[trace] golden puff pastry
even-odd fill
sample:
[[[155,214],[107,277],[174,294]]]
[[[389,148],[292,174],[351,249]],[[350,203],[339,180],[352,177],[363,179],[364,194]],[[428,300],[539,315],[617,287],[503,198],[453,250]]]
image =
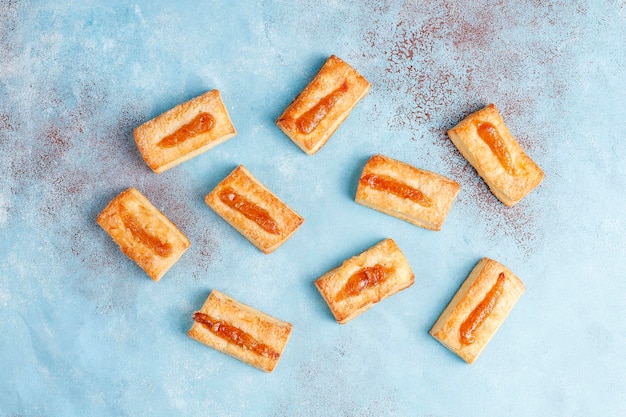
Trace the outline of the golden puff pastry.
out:
[[[264,371],[272,372],[278,362],[289,339],[292,329],[292,324],[277,319],[233,299],[217,290],[213,290],[207,299],[200,311],[195,312],[193,316],[194,323],[188,333],[190,337],[204,344]]]
[[[543,172],[535,162],[527,155],[508,129],[495,105],[490,103],[487,107],[471,114],[454,127],[448,131],[448,135],[460,152],[471,164],[485,181],[495,196],[507,206],[513,206],[540,184],[544,176]]]
[[[134,261],[155,281],[159,281],[163,276],[178,260],[191,244],[184,234],[136,189],[130,188],[122,193],[110,202],[106,208],[97,216],[97,222],[113,239],[120,247],[121,251]]]
[[[392,239],[385,239],[359,255],[347,260],[340,266],[326,273],[315,281],[315,285],[328,305],[337,322],[341,324],[348,322],[367,310],[380,301],[412,285],[414,281],[414,275],[408,262],[399,248]]]
[[[355,201],[361,204],[427,229],[439,231],[443,224],[460,189],[458,183],[443,176],[429,171],[419,169],[405,163],[380,155],[374,155],[369,159],[362,172],[357,189]]]
[[[212,90],[177,106],[134,129],[134,136],[139,150],[146,163],[154,172],[159,173],[163,172],[202,153],[236,135],[236,131],[225,107],[218,90]]]
[[[524,292],[525,287],[521,280],[516,276],[505,266],[488,258],[483,258],[475,267],[431,329],[430,334],[445,346],[468,363],[472,364],[504,321],[517,301]]]
[[[292,102],[278,119],[276,123],[281,130],[305,152],[309,155],[313,155],[322,148],[336,130],[348,116],[354,107],[367,93],[370,87],[370,83],[352,67],[336,56],[331,55],[314,78]]]
[[[301,225],[305,220],[284,203],[248,171],[244,166],[240,165],[212,190],[205,198],[205,203],[264,253],[268,254],[274,251],[288,239]]]

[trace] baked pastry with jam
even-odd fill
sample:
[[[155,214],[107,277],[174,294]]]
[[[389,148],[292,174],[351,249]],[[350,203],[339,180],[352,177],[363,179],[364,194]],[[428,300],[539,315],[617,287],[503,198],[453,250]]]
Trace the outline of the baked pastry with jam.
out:
[[[483,258],[475,267],[443,312],[430,331],[431,335],[441,343],[468,363],[473,363],[503,323],[520,297],[525,292],[525,287],[521,280],[505,266],[490,258]]]
[[[494,195],[503,203],[508,206],[512,206],[522,199],[541,183],[544,174],[540,167],[525,153],[521,146],[510,132],[494,103],[469,115],[453,128],[448,131],[449,137],[465,158],[485,181]]]
[[[441,175],[430,171],[419,169],[407,164],[382,155],[374,155],[369,160],[363,170],[358,184],[355,201],[361,204],[427,229],[439,231],[443,224],[460,189],[460,185],[456,182]]]
[[[241,164],[215,187],[205,198],[205,203],[265,254],[271,253],[286,241],[302,224],[304,219],[288,206],[257,179]]]
[[[213,147],[235,136],[236,132],[218,90],[212,90],[175,107],[134,129],[134,137],[138,148],[147,165],[156,173],[161,173],[208,150]]]
[[[193,314],[193,325],[187,334],[192,338],[206,345],[266,372],[272,372],[280,359],[290,336],[293,327],[290,323],[274,318],[247,305],[239,302],[217,290],[213,290],[200,310]]]
[[[293,142],[309,155],[313,155],[323,147],[332,135],[348,116],[357,103],[366,95],[370,87],[369,82],[348,64],[333,54],[327,60],[318,73],[313,79],[291,103],[277,120],[276,124]]]
[[[119,246],[122,252],[135,262],[155,281],[159,281],[190,246],[190,242],[184,234],[142,194],[134,188],[130,188],[113,199],[97,217],[96,221],[113,239]]]
[[[408,261],[395,242],[391,239],[385,239],[362,253],[347,260],[340,266],[326,273],[315,281],[315,285],[326,302],[337,322],[341,324],[346,323],[364,312],[382,300],[412,285],[414,281],[414,275]]]

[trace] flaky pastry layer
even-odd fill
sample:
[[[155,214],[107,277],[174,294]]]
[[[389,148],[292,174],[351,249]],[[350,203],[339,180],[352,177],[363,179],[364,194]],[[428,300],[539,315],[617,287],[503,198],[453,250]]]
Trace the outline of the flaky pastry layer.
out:
[[[187,335],[204,344],[264,371],[272,372],[282,356],[283,351],[289,339],[292,329],[292,324],[270,316],[236,300],[214,289],[200,310],[194,314],[194,322]]]
[[[134,131],[135,140],[142,157],[150,168],[156,173],[160,173],[203,153],[215,146],[222,143],[236,135],[236,131],[234,127],[218,90],[211,90],[193,99],[179,105],[137,127]],[[201,116],[205,116],[207,120],[206,125],[202,128],[197,118]]]
[[[544,176],[543,172],[535,162],[527,155],[508,129],[495,105],[490,103],[488,106],[469,115],[453,128],[448,131],[448,135],[460,152],[476,170],[485,181],[494,195],[507,206],[513,206],[540,184]]]
[[[370,87],[369,82],[348,64],[333,54],[328,59],[314,78],[292,102],[278,119],[276,123],[283,132],[307,154],[313,155],[323,147],[332,135],[348,116],[357,103],[366,95]]]
[[[351,320],[364,312],[380,301],[412,285],[414,281],[414,275],[407,260],[395,242],[391,239],[385,239],[362,253],[347,260],[340,266],[326,273],[315,281],[315,285],[326,302],[338,323],[342,324]]]
[[[268,254],[274,251],[287,240],[303,223],[304,219],[282,201],[257,179],[241,164],[212,190],[205,198],[206,204],[264,253]]]
[[[155,281],[159,281],[162,277],[178,260],[191,244],[183,233],[144,196],[134,188],[130,188],[114,198],[97,217],[96,221],[113,239],[124,253],[135,262]]]
[[[454,181],[436,173],[416,168],[408,164],[380,155],[374,155],[369,159],[362,172],[357,189],[355,201],[363,205],[404,220],[421,227],[436,231],[440,230],[460,189],[460,185]]]
[[[483,258],[475,267],[443,312],[430,331],[431,335],[441,343],[468,363],[473,363],[503,323],[517,301],[525,291],[525,287],[521,280],[505,266],[489,258]]]

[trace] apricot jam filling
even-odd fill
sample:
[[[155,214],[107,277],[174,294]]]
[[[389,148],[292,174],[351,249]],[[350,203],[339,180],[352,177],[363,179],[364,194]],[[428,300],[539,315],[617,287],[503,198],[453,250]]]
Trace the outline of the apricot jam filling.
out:
[[[366,289],[374,287],[380,284],[387,279],[389,275],[389,271],[381,265],[377,264],[371,267],[366,267],[362,268],[353,274],[351,276],[343,287],[336,296],[336,301],[340,301],[359,294]]]
[[[492,312],[496,304],[504,289],[505,276],[503,272],[501,272],[498,277],[496,282],[483,299],[474,309],[460,326],[460,340],[462,344],[469,345],[475,342],[475,332],[484,322]]]
[[[240,195],[230,187],[226,187],[218,193],[218,197],[224,204],[237,211],[250,220],[254,222],[265,231],[272,234],[279,234],[280,232],[277,224],[268,213],[268,211],[260,207],[243,196]]]
[[[489,147],[505,170],[508,174],[515,175],[515,167],[513,163],[512,157],[503,139],[498,132],[494,125],[488,122],[478,122],[476,126],[478,135]]]
[[[181,127],[171,134],[166,136],[158,142],[157,146],[164,148],[170,148],[178,145],[200,134],[207,132],[212,129],[215,123],[214,117],[210,113],[204,112],[200,112],[196,117],[186,124]]]
[[[204,313],[199,312],[195,312],[193,316],[193,320],[201,325],[215,335],[223,339],[229,343],[234,344],[246,350],[251,351],[260,356],[273,359],[278,359],[280,354],[269,346],[260,342],[246,332],[236,327],[221,320],[218,320]]]
[[[312,132],[327,115],[330,111],[345,94],[348,90],[347,83],[344,81],[342,85],[323,98],[311,108],[300,116],[296,121],[297,130],[304,134],[308,134]]]
[[[149,233],[140,222],[138,222],[136,218],[123,209],[120,214],[123,223],[125,227],[137,241],[149,248],[160,257],[166,257],[170,255],[173,249],[171,244],[168,242],[163,243],[158,237]]]
[[[378,191],[388,192],[402,198],[410,200],[424,207],[432,207],[432,200],[419,190],[387,176],[372,174],[366,174],[359,180],[362,184]]]

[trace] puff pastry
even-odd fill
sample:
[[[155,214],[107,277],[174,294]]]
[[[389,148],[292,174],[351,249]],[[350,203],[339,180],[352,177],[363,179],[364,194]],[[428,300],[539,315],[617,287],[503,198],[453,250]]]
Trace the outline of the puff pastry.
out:
[[[134,132],[135,141],[142,156],[149,167],[156,173],[160,173],[196,156],[236,135],[236,131],[227,112],[218,90],[212,90],[177,106],[136,128]]]
[[[97,222],[113,239],[120,247],[121,251],[134,261],[155,281],[159,281],[163,276],[178,260],[191,244],[183,233],[155,207],[136,188],[130,188],[112,200],[107,206],[97,217]]]
[[[190,337],[206,345],[262,370],[272,372],[278,362],[289,339],[292,329],[292,324],[277,319],[239,302],[214,289],[207,299],[200,311],[195,312],[193,316],[194,323],[188,333]]]
[[[508,206],[512,206],[517,203],[541,183],[544,173],[534,161],[527,155],[508,129],[495,105],[490,103],[487,107],[471,114],[454,127],[448,131],[448,135],[460,152],[471,164],[485,181],[495,196],[503,203]]]
[[[392,239],[385,239],[359,255],[347,260],[340,266],[326,273],[315,281],[315,285],[328,305],[337,322],[341,324],[348,322],[367,310],[380,301],[412,285],[414,281],[414,275],[408,262],[399,248]]]
[[[205,203],[265,254],[271,253],[286,241],[303,223],[304,219],[284,203],[257,179],[241,164],[212,190],[205,198]]]
[[[314,78],[292,102],[278,119],[276,123],[281,130],[308,155],[313,155],[326,143],[335,131],[348,116],[354,107],[367,93],[370,87],[370,83],[352,67],[336,56],[331,55]]]
[[[521,280],[516,276],[505,266],[489,258],[483,258],[475,267],[432,328],[430,334],[445,346],[468,363],[472,364],[504,321],[517,301],[524,292],[525,287]]]
[[[436,173],[419,169],[405,163],[380,155],[374,155],[369,159],[362,172],[357,189],[355,201],[361,204],[427,229],[439,231],[460,189],[460,185],[456,182]]]

